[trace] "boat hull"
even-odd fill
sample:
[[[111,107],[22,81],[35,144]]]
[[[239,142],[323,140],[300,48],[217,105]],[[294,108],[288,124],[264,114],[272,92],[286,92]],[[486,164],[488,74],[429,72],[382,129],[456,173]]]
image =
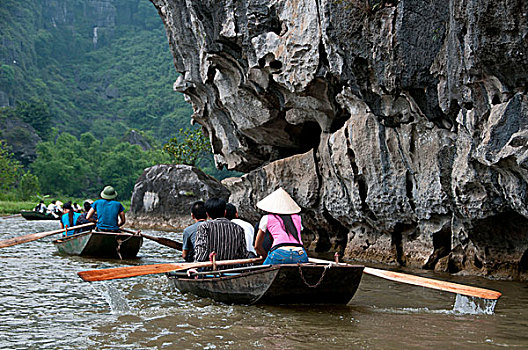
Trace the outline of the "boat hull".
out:
[[[38,212],[32,211],[26,211],[22,210],[24,211],[20,211],[21,216],[23,217],[27,220],[58,220],[59,218],[60,217],[55,218],[54,216],[50,214],[46,214]]]
[[[292,265],[273,265],[235,274],[211,278],[206,277],[196,279],[182,276],[182,274],[172,273],[167,274],[171,284],[184,293],[188,292],[199,296],[230,304],[346,304],[351,300],[357,289],[360,282],[363,270],[363,266],[350,265],[346,266],[310,264]]]
[[[103,232],[95,232],[89,231],[58,239],[53,242],[59,253],[69,255],[112,258],[123,259],[130,259],[136,257],[143,242],[143,238],[139,236],[121,235],[119,233]]]

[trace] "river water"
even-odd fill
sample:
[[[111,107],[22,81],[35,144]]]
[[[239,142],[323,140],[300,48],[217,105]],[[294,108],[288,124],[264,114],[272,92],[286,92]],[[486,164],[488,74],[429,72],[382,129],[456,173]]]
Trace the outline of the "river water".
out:
[[[420,275],[502,291],[503,295],[493,309],[493,305],[458,297],[453,294],[392,282],[365,274],[355,296],[347,306],[238,306],[226,305],[180,292],[171,288],[164,275],[152,275],[120,280],[86,283],[76,276],[77,271],[131,264],[145,264],[171,262],[181,257],[179,252],[146,239],[140,253],[140,259],[124,261],[62,256],[57,253],[51,242],[54,237],[47,237],[37,241],[0,249],[0,349],[265,349],[419,349],[442,348],[472,349],[493,348],[528,348],[528,283],[495,281],[474,277],[453,276],[409,271]],[[21,218],[0,219],[0,240],[20,235],[58,229],[58,221],[26,221]],[[177,233],[145,231],[150,234],[176,239]]]

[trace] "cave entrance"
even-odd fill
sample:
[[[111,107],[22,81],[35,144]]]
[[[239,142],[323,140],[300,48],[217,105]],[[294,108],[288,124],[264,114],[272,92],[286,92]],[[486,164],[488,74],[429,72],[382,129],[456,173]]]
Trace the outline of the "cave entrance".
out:
[[[517,263],[520,272],[528,270],[528,219],[516,212],[510,211],[511,212],[500,213],[496,215],[480,220],[473,225],[473,229],[469,232],[468,237],[481,252],[485,252],[486,256],[481,257],[487,260],[506,261],[504,260],[519,259],[511,263]]]
[[[433,252],[426,263],[423,267],[425,269],[433,270],[440,259],[448,255],[451,251],[451,244],[452,238],[451,227],[449,226],[441,229],[440,231],[433,233]]]
[[[322,131],[318,123],[316,122],[309,121],[299,125],[294,125],[288,124],[285,129],[285,130],[290,136],[293,139],[296,146],[295,148],[285,148],[281,149],[280,156],[279,158],[285,158],[297,154],[302,154],[307,152],[313,149],[317,149],[319,145]]]

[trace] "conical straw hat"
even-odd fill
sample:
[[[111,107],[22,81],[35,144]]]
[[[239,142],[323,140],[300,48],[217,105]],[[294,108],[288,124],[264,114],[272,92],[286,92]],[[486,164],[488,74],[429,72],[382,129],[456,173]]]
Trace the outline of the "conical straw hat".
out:
[[[297,204],[283,188],[280,188],[275,191],[257,203],[257,207],[267,212],[277,214],[295,214],[300,212],[301,208]]]

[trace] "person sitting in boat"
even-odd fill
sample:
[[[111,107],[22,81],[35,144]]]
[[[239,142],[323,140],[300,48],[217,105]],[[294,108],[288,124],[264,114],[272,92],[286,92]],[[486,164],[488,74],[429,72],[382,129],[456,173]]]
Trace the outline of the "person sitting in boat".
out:
[[[55,202],[56,206],[56,211],[60,217],[63,213],[63,207],[64,203],[59,200],[58,200]]]
[[[257,203],[257,207],[269,214],[263,216],[259,224],[259,230],[256,238],[255,247],[258,254],[262,256],[266,256],[266,252],[262,246],[266,232],[269,231],[273,238],[273,244],[263,264],[277,264],[308,263],[308,257],[303,245],[300,232],[302,231],[301,218],[298,213],[302,210],[284,189],[280,188],[275,191]]]
[[[119,227],[123,226],[126,222],[125,215],[125,209],[121,203],[114,200],[117,196],[117,193],[112,186],[106,186],[103,190],[100,195],[102,199],[96,200],[92,205],[86,217],[89,221],[97,212],[97,222],[96,227],[99,231],[112,232],[119,232]]]
[[[223,199],[217,198],[210,198],[205,203],[205,209],[210,220],[201,224],[197,230],[195,242],[195,261],[198,262],[208,261],[211,253],[215,251],[217,260],[222,260],[245,259],[248,257],[244,230],[238,225],[225,218],[226,203]]]
[[[73,209],[71,202],[67,202],[64,206],[64,213],[61,217],[61,219],[60,224],[62,229],[63,229],[75,226],[76,222],[80,215],[80,213],[76,213]],[[62,236],[69,236],[74,234],[76,230],[68,230],[62,234],[64,235]]]
[[[47,209],[47,213],[52,215],[53,217],[57,218],[62,214],[59,210],[57,205],[57,201],[53,200],[48,206]]]
[[[74,211],[79,213],[83,210],[82,209],[79,205],[78,203],[73,203],[72,208],[73,206]]]
[[[46,213],[47,209],[46,205],[45,205],[43,200],[40,200],[40,202],[34,209],[35,212],[38,212],[44,214]]]
[[[205,208],[205,203],[202,201],[197,201],[192,204],[191,209],[191,216],[194,222],[193,224],[184,229],[183,233],[182,256],[183,259],[188,262],[194,262],[194,250],[196,235],[198,228],[202,223],[206,221],[207,215]]]
[[[92,222],[92,223],[96,223],[97,221],[97,213],[94,213],[90,219],[87,219],[86,217],[88,213],[91,208],[93,201],[89,200],[86,200],[83,204],[84,209],[84,213],[81,213],[76,222],[76,226]],[[77,233],[89,231],[93,228],[90,227],[85,227],[74,230],[76,234]]]
[[[253,242],[254,238],[254,229],[252,224],[239,218],[238,211],[235,205],[231,203],[226,203],[226,213],[225,217],[232,222],[242,227],[244,230],[246,242],[246,246],[249,253],[249,258],[254,258],[258,256],[254,248]]]

